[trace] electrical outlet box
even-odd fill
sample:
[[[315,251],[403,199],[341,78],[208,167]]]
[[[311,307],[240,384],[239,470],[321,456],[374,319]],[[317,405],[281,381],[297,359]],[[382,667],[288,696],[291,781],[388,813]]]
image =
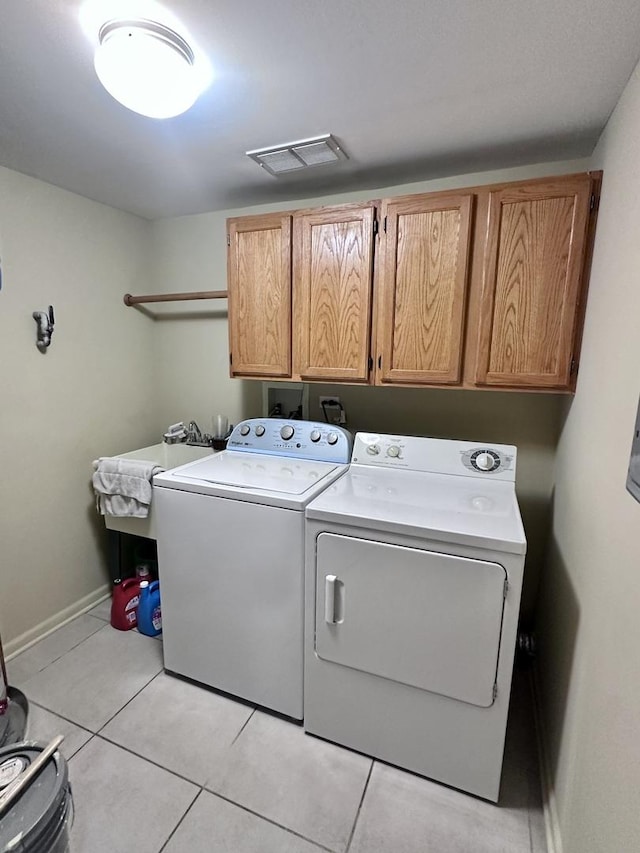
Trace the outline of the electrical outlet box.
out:
[[[338,396],[319,396],[318,400],[320,409],[327,422],[340,425],[346,423],[346,414],[344,409]]]
[[[308,384],[298,383],[274,382],[275,383],[262,382],[263,396],[263,417],[268,417],[288,419],[309,419],[309,388]]]

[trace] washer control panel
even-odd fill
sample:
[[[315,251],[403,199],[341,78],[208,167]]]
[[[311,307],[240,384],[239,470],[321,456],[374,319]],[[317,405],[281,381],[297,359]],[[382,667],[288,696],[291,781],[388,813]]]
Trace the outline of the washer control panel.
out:
[[[515,481],[515,466],[517,450],[514,446],[500,445],[481,445],[470,442],[422,437],[361,433],[357,433],[354,442],[352,463],[435,473],[490,478]]]
[[[350,461],[353,440],[351,434],[343,428],[327,423],[297,420],[285,421],[278,419],[257,418],[243,421],[234,428],[227,442],[227,450],[231,452],[240,451],[341,463],[346,463]]]

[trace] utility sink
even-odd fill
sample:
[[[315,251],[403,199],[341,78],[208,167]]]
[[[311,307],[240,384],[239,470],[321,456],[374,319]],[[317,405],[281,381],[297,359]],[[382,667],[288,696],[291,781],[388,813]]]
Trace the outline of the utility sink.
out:
[[[162,442],[157,444],[124,453],[114,455],[119,458],[153,462],[164,469],[168,470],[212,454],[212,447],[192,445],[182,443],[170,444]],[[116,531],[156,540],[156,535],[152,502],[147,518],[116,517],[108,515],[104,516],[106,528]]]

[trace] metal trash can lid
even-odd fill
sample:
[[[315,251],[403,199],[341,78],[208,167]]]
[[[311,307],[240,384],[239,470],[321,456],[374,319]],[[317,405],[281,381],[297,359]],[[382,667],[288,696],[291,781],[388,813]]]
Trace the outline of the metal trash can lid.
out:
[[[0,853],[13,853],[18,850],[33,853],[46,853],[50,839],[54,840],[64,820],[70,794],[67,764],[60,752],[56,751],[32,782],[2,816],[0,820]],[[0,749],[0,793],[35,759],[46,746],[33,742],[23,742]]]

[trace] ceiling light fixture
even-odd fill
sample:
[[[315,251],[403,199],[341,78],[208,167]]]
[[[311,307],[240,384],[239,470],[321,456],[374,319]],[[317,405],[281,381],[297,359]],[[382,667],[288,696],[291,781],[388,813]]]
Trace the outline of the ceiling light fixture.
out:
[[[96,73],[105,89],[118,101],[130,110],[151,118],[168,118],[181,114],[191,107],[210,81],[210,72],[201,59],[197,61],[194,51],[186,40],[174,30],[164,24],[144,18],[111,19],[100,27],[94,61]]]
[[[274,176],[284,173],[297,171],[321,165],[333,164],[349,158],[331,134],[325,134],[321,136],[299,141],[246,152],[247,155]]]

